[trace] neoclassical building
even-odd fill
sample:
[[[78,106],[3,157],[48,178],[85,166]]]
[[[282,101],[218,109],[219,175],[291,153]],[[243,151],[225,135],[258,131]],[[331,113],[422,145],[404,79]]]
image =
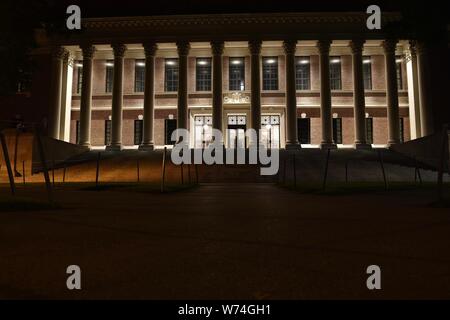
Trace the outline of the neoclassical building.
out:
[[[369,148],[373,145],[391,145],[433,133],[432,116],[427,97],[427,70],[425,45],[400,34],[393,35],[390,26],[402,19],[397,13],[383,13],[381,30],[369,30],[366,26],[367,13],[354,13],[299,13],[166,16],[83,19],[81,30],[55,34],[38,34],[40,46],[33,55],[51,55],[51,90],[49,98],[48,132],[51,137],[89,147],[106,147],[108,151],[131,147],[147,150],[173,144],[170,133],[177,128],[187,128],[190,132],[190,146],[203,147],[209,143],[212,128],[223,130],[225,146],[246,145],[244,129],[260,129],[260,142],[275,148],[321,147],[325,148],[344,147]]]

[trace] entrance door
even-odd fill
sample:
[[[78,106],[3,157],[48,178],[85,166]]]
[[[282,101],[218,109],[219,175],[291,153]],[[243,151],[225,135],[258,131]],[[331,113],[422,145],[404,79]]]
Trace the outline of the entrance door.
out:
[[[260,139],[262,144],[268,149],[276,148],[280,148],[280,115],[264,115],[261,119],[261,134]]]
[[[235,148],[238,146],[241,148],[246,148],[246,139],[245,135],[246,127],[246,115],[229,115],[228,118],[227,135],[228,139],[227,144],[229,148]]]
[[[210,116],[195,116],[194,120],[195,124],[194,141],[194,147],[200,149],[204,148],[202,149],[209,147],[207,146],[211,143],[212,137],[212,117]]]

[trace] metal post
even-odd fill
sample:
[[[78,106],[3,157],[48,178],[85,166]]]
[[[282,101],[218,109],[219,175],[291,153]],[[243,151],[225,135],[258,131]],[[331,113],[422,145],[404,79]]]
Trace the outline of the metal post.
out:
[[[140,168],[139,159],[137,159],[137,181],[139,184],[140,180]]]
[[[194,164],[195,169],[196,181],[197,185],[199,183],[198,172],[197,164]]]
[[[65,164],[64,163],[63,174],[63,180],[62,178],[63,183],[65,183],[66,175],[66,169],[67,165]]]
[[[35,137],[36,139],[42,166],[47,191],[48,197],[49,202],[53,202],[53,200],[52,189],[48,172],[46,160],[42,142],[40,134],[37,128],[34,128]]]
[[[10,183],[10,187],[12,195],[15,195],[15,183],[10,161],[9,157],[8,148],[6,142],[5,136],[4,136],[3,132],[0,132],[0,136],[3,152],[5,162],[7,169],[9,179]]]
[[[22,167],[23,171],[22,169],[23,184],[25,185],[26,181],[25,170],[25,160],[23,160]]]
[[[346,160],[345,165],[345,181],[347,184],[348,180],[348,160]]]
[[[98,187],[99,180],[99,176],[100,162],[101,154],[99,151],[97,154],[96,171],[96,176],[95,185],[97,189]]]
[[[296,156],[294,152],[293,157],[293,167],[294,183],[294,184],[295,189],[297,185],[297,181],[296,166]]]
[[[166,159],[166,153],[167,147],[164,147],[162,160],[162,164],[161,181],[161,193],[164,193],[165,189],[165,169],[166,163],[165,165]]]
[[[182,162],[180,166],[181,172],[181,184],[184,185],[184,175],[183,168],[183,164]]]
[[[438,170],[437,189],[438,197],[438,201],[442,201],[443,199],[443,176],[445,161],[445,148],[447,143],[447,139],[446,139],[448,135],[447,130],[447,125],[444,125],[442,131],[441,150],[440,161]]]
[[[388,190],[388,184],[384,167],[384,165],[381,151],[382,150],[378,149],[378,154],[380,165],[382,170],[383,178],[385,189],[386,190]]]
[[[330,150],[328,147],[327,151],[327,155],[326,159],[325,168],[324,174],[323,181],[322,189],[325,190],[326,186],[327,178],[328,167],[330,154]]]

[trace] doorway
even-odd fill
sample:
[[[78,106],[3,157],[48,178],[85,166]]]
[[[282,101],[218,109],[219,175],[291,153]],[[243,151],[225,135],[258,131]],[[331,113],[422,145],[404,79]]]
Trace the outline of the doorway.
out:
[[[247,147],[246,136],[245,137],[246,125],[246,115],[229,115],[227,123],[227,144],[229,148],[237,148],[235,147],[245,148]]]

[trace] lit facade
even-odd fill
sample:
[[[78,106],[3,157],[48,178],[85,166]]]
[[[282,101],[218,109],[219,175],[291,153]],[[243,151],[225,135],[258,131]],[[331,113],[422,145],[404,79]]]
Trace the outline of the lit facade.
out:
[[[48,119],[49,136],[88,147],[104,147],[111,150],[138,147],[144,150],[173,144],[169,135],[175,127],[190,129],[190,147],[203,147],[209,143],[211,128],[222,129],[226,147],[248,144],[243,133],[246,128],[261,128],[260,139],[263,144],[281,148],[320,147],[326,148],[343,147],[369,148],[373,145],[390,145],[432,133],[431,116],[427,106],[424,54],[423,44],[407,39],[393,39],[381,30],[369,30],[365,27],[366,15],[357,13],[334,14],[289,14],[270,15],[187,16],[85,19],[81,32],[68,36],[54,36],[42,41],[41,54],[52,51],[52,81]],[[401,19],[395,14],[385,14],[383,24]]]

